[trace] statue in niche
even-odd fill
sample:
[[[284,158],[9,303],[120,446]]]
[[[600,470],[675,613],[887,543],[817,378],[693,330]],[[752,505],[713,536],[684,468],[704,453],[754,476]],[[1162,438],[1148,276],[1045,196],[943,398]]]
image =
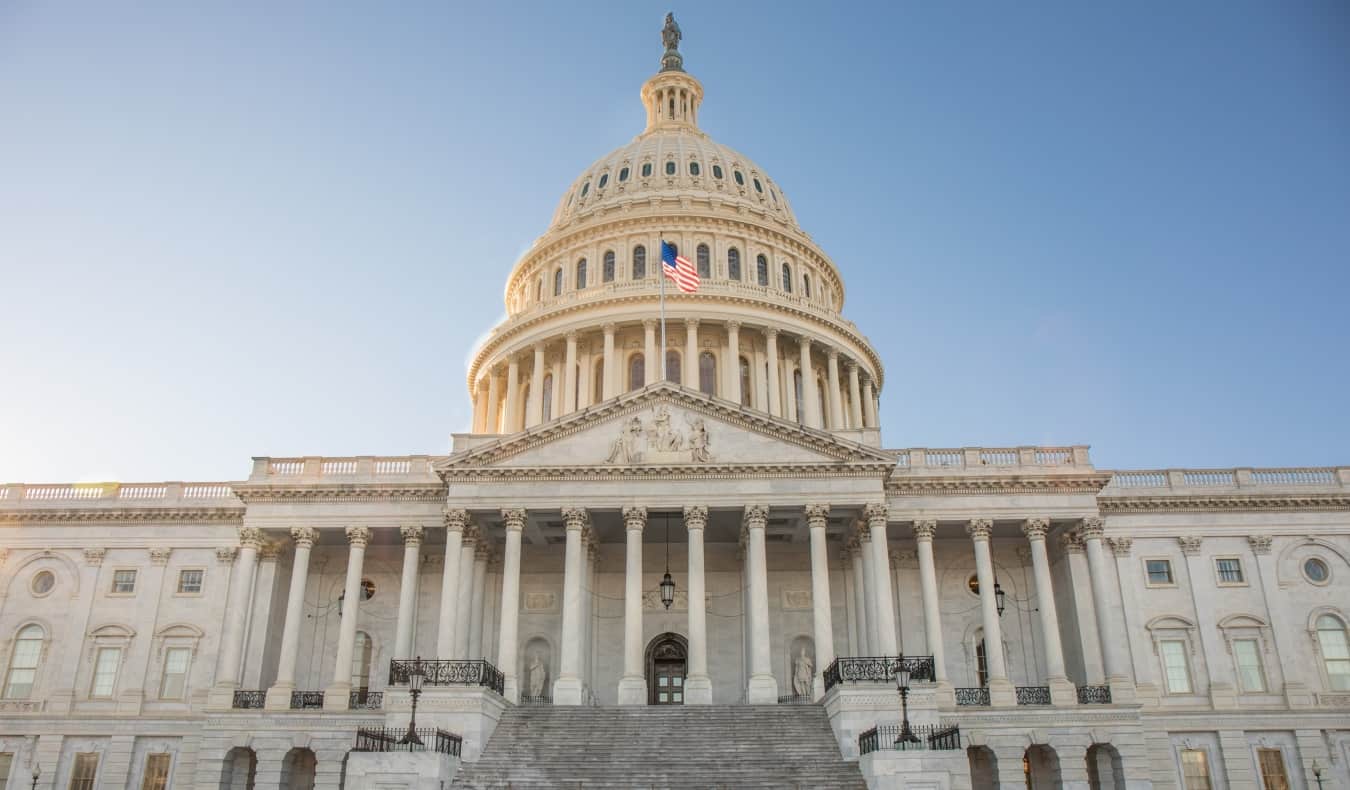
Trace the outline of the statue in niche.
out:
[[[640,419],[635,416],[624,424],[619,435],[614,442],[606,463],[640,463],[643,458],[638,444],[644,434]]]
[[[792,686],[793,694],[800,697],[811,697],[813,688],[814,668],[813,660],[808,654],[806,648],[802,647],[793,665]]]
[[[536,649],[531,651],[526,670],[526,690],[528,696],[538,698],[544,697],[548,686],[548,670],[543,658],[541,651]]]
[[[648,434],[649,441],[658,452],[675,452],[681,449],[684,441],[683,436],[671,426],[671,416],[668,408],[663,405],[657,405],[654,411],[653,425]]]
[[[691,460],[696,463],[706,463],[712,460],[709,448],[709,437],[703,420],[699,418],[692,422],[689,439],[689,447],[691,454]]]

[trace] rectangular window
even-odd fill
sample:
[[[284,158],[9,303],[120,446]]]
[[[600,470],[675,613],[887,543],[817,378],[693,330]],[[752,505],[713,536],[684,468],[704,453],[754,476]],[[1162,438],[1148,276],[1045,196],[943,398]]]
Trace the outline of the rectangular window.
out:
[[[118,570],[114,572],[111,592],[115,594],[134,594],[137,571],[133,570]]]
[[[1180,751],[1185,790],[1213,790],[1207,762],[1207,754],[1204,750],[1196,749],[1184,749]]]
[[[1257,749],[1258,760],[1263,787],[1267,790],[1289,790],[1290,786],[1286,772],[1282,752],[1278,749],[1263,749]]]
[[[1174,584],[1170,559],[1152,559],[1146,560],[1147,582],[1149,586],[1164,586]]]
[[[13,753],[0,753],[0,790],[5,790],[8,786],[8,778],[12,768],[13,758]]]
[[[1186,656],[1186,643],[1182,641],[1163,641],[1160,646],[1165,672],[1167,692],[1171,694],[1188,694],[1192,692]]]
[[[121,648],[100,648],[97,653],[94,674],[90,696],[94,698],[111,698],[115,690],[117,675],[121,657]]]
[[[160,699],[180,699],[184,697],[190,654],[190,649],[185,647],[168,648],[165,653],[163,673],[160,692]]]
[[[1232,644],[1236,660],[1241,691],[1252,693],[1265,692],[1266,686],[1260,657],[1259,642],[1254,639],[1235,640]]]
[[[197,569],[190,569],[180,571],[178,582],[177,593],[182,594],[197,594],[202,592],[204,571]]]
[[[168,783],[171,755],[167,753],[157,753],[147,755],[144,777],[141,786],[141,790],[167,790]]]
[[[99,758],[98,753],[77,753],[75,757],[68,790],[94,790],[97,773]]]
[[[1215,563],[1219,584],[1245,584],[1245,580],[1240,559],[1236,558],[1216,558]]]

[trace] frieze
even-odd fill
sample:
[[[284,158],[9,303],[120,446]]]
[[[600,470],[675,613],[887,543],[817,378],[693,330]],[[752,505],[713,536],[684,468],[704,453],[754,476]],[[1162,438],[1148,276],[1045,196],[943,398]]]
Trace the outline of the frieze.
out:
[[[887,464],[804,464],[733,464],[697,466],[686,464],[619,467],[489,467],[460,472],[456,470],[446,474],[446,483],[485,483],[544,480],[565,482],[609,481],[640,477],[656,477],[667,480],[880,478],[890,470]]]
[[[445,486],[439,481],[420,484],[346,484],[284,485],[265,484],[253,486],[242,484],[235,487],[236,495],[246,503],[273,503],[293,501],[298,499],[328,501],[357,502],[401,501],[422,502],[440,502],[445,499]]]
[[[1055,494],[1098,493],[1109,481],[1112,475],[1093,473],[1080,475],[1047,475],[1043,477],[1011,476],[989,476],[981,475],[929,477],[894,476],[886,482],[887,494],[949,496],[996,494]]]
[[[15,522],[101,522],[164,523],[168,524],[193,521],[241,522],[244,508],[113,508],[91,507],[83,509],[75,508],[20,510],[10,510],[0,511],[0,523]]]

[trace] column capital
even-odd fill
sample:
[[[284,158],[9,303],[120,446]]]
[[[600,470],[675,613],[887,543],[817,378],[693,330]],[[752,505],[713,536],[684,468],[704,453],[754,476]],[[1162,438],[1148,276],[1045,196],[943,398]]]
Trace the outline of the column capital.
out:
[[[256,527],[250,527],[247,526],[239,528],[239,542],[240,548],[253,548],[255,551],[261,548],[264,541],[262,530]]]
[[[844,363],[846,372],[850,375],[852,375],[860,368],[857,362],[850,358],[845,358]]]
[[[406,546],[418,545],[419,547],[422,542],[424,529],[419,525],[405,525],[400,527],[400,532]]]
[[[1200,554],[1202,543],[1202,538],[1197,536],[1179,536],[1177,539],[1183,554],[1190,556],[1194,556]]]
[[[232,564],[236,558],[237,550],[235,547],[216,547],[215,552],[218,563],[226,565]],[[98,551],[98,562],[90,562],[90,564],[98,564],[102,559],[102,549],[86,549],[85,554],[86,560],[90,561],[90,551]]]
[[[360,526],[350,526],[345,529],[345,533],[351,547],[365,547],[369,543],[371,532],[368,527]]]
[[[151,547],[148,551],[152,564],[162,566],[167,564],[173,551],[171,547]]]
[[[581,531],[587,526],[589,519],[588,513],[585,508],[577,507],[564,507],[562,511],[563,518],[566,531]]]
[[[647,318],[642,320],[642,324],[645,330],[655,330],[659,322],[657,319]]]
[[[492,557],[493,551],[486,541],[479,541],[474,550],[475,560],[481,560],[485,562],[489,561]]]
[[[319,541],[319,533],[317,529],[311,527],[301,526],[297,526],[290,529],[290,534],[297,548],[311,548]]]
[[[449,532],[464,531],[470,524],[470,519],[469,512],[465,509],[446,509],[443,514],[445,527]]]
[[[647,522],[647,508],[644,506],[626,506],[622,508],[622,517],[625,525],[625,529],[629,531],[636,530],[640,532],[644,530]]]
[[[697,329],[700,323],[700,319],[692,317],[684,319],[684,321],[686,328],[691,329]]]
[[[1114,554],[1121,557],[1129,557],[1132,547],[1132,538],[1124,536],[1107,538],[1107,542]]]
[[[918,519],[913,522],[912,527],[915,539],[921,541],[925,540],[929,541],[933,540],[938,523],[936,519]]]
[[[833,345],[826,345],[824,349],[829,360],[837,362],[840,354],[839,349]]]
[[[809,528],[825,528],[827,524],[830,508],[829,504],[808,504],[804,506],[804,512]]]
[[[763,529],[767,526],[768,512],[768,505],[755,504],[746,506],[744,512],[744,524],[747,529]]]
[[[1081,553],[1085,551],[1085,543],[1081,535],[1076,529],[1062,534],[1060,538],[1062,546],[1066,553]]]
[[[603,334],[611,336],[615,333],[617,326],[615,322],[607,322],[601,325]]]
[[[767,326],[762,330],[767,339],[776,341],[776,339],[781,332],[778,328],[771,326]]]
[[[1045,537],[1049,528],[1049,519],[1042,517],[1033,517],[1025,520],[1022,525],[1022,531],[1029,540],[1043,540]]]
[[[736,320],[729,320],[725,322],[726,329],[730,332],[738,332],[743,322]]]
[[[526,510],[522,508],[506,508],[501,511],[503,519],[503,526],[508,531],[514,531],[518,532],[522,531],[526,521]]]
[[[882,502],[874,502],[864,505],[863,513],[869,527],[874,528],[880,526],[884,527],[889,517],[889,509],[886,503]]]
[[[482,531],[475,525],[471,523],[465,526],[462,531],[461,548],[472,548],[482,537]]]
[[[809,352],[813,342],[811,336],[802,333],[798,338],[798,342],[804,353]]]
[[[984,518],[971,519],[967,525],[967,533],[975,540],[988,540],[991,535],[993,524],[992,519]]]
[[[1080,523],[1079,531],[1085,540],[1100,539],[1104,533],[1104,521],[1101,517],[1092,516],[1083,518]]]
[[[545,352],[547,345],[547,341],[540,340],[532,344],[532,350],[537,355],[541,355]]]
[[[689,530],[702,530],[706,528],[708,516],[708,507],[700,505],[684,506],[683,513],[686,528]]]
[[[264,541],[259,550],[259,559],[264,561],[269,560],[275,560],[280,556],[281,548],[279,542],[273,541]]]
[[[1254,554],[1259,555],[1265,555],[1270,554],[1273,540],[1270,535],[1252,535],[1247,538],[1250,547]]]

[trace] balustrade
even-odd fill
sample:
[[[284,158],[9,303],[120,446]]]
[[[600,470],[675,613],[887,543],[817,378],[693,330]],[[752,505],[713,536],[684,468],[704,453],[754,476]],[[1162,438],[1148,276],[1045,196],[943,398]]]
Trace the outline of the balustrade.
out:
[[[841,682],[892,682],[900,665],[906,667],[910,673],[911,681],[934,681],[934,661],[932,656],[894,656],[892,657],[839,657],[828,666],[823,674],[825,687],[827,691]]]
[[[235,690],[233,693],[232,708],[237,709],[263,709],[265,702],[266,690]]]
[[[1079,704],[1110,704],[1112,700],[1110,687],[1106,685],[1077,686],[1077,699]]]
[[[320,691],[297,691],[291,692],[290,708],[296,710],[323,710],[324,692]]]
[[[1017,705],[1052,705],[1050,686],[1019,686],[1015,688],[1016,696],[1016,701]]]
[[[393,659],[390,663],[389,685],[407,685],[412,670],[416,667],[420,667],[426,685],[459,685],[482,686],[493,690],[500,694],[504,692],[504,674],[487,660],[405,660]]]
[[[353,710],[377,710],[382,708],[383,704],[383,692],[375,692],[361,689],[351,691],[349,695],[349,708]]]
[[[918,743],[899,741],[902,725],[898,723],[892,724],[879,724],[859,734],[859,754],[864,755],[878,751],[891,750],[961,750],[961,740],[959,726],[949,725],[910,725],[910,731],[919,739]]]
[[[452,756],[461,756],[462,740],[461,736],[436,728],[417,728],[415,731],[421,743],[404,742],[404,738],[408,732],[407,728],[358,728],[353,752],[412,752],[429,751]]]
[[[959,687],[954,689],[955,700],[956,706],[990,706],[991,702],[990,697],[990,692],[988,687]]]

